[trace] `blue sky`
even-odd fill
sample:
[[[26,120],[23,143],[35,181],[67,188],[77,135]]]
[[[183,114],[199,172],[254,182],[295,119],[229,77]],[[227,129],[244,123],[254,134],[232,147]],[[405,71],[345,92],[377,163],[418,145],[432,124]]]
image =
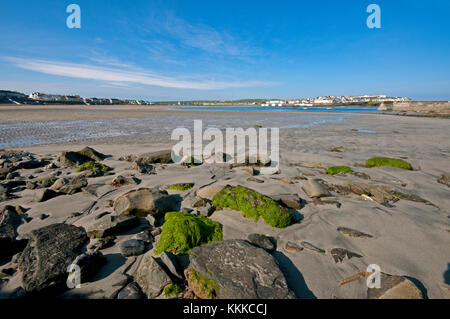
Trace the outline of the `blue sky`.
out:
[[[417,1],[413,0],[344,0],[301,1],[249,0],[206,1],[202,0],[121,1],[117,0],[27,1],[2,1],[0,9],[0,88],[29,92],[36,91],[87,96],[134,98],[153,100],[263,98],[288,98],[331,95],[386,94],[393,96],[407,96],[417,99],[450,99],[450,0]],[[68,29],[66,8],[71,2],[81,6],[81,29]],[[381,7],[381,29],[368,29],[366,7],[373,2]]]

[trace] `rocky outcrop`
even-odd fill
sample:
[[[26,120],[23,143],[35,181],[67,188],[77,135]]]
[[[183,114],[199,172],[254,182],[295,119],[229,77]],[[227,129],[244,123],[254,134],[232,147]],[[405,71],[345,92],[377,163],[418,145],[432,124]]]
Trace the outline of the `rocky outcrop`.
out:
[[[265,249],[267,252],[272,253],[276,248],[275,244],[273,239],[267,236],[260,234],[252,233],[254,234],[249,234],[247,238],[250,243],[258,247]]]
[[[402,111],[419,113],[423,113],[435,115],[450,115],[450,102],[446,101],[409,101],[407,102],[395,102],[392,104],[382,103],[378,110],[383,111],[387,110],[396,111]]]
[[[59,158],[59,162],[64,165],[69,166],[81,165],[92,161],[90,157],[83,155],[77,152],[67,151],[68,152],[63,152]]]
[[[76,226],[64,224],[55,224],[32,231],[29,237],[29,242],[17,260],[19,268],[22,272],[22,278],[23,286],[27,292],[38,292],[52,288],[59,288],[64,287],[67,277],[67,269],[81,252],[84,245],[87,242],[88,238],[85,232]]]
[[[144,255],[142,260],[136,273],[135,280],[142,290],[145,295],[149,298],[155,298],[159,296],[162,292],[164,288],[172,282],[168,274],[164,270],[158,263],[152,255],[151,251]]]
[[[178,202],[175,198],[169,195],[166,191],[162,191],[154,188],[140,188],[128,192],[121,195],[115,199],[113,207],[115,212],[118,214],[134,215],[142,217],[149,215],[154,215],[171,211],[177,211]]]
[[[81,150],[77,152],[80,154],[86,156],[90,158],[95,161],[101,161],[105,159],[106,157],[107,156],[99,152],[94,149],[89,147],[86,147]]]
[[[219,185],[211,185],[202,188],[197,191],[197,196],[201,198],[206,198],[204,199],[212,200],[215,194],[219,192],[223,189],[225,188],[225,186]]]
[[[187,277],[189,286],[197,296],[202,295],[202,291],[210,291],[210,297],[236,299],[253,299],[257,298],[270,299],[274,298],[277,299],[294,298],[293,294],[289,289],[285,278],[273,257],[263,249],[255,247],[248,242],[243,240],[225,240],[193,248],[190,257],[190,264],[187,271],[188,275]]]

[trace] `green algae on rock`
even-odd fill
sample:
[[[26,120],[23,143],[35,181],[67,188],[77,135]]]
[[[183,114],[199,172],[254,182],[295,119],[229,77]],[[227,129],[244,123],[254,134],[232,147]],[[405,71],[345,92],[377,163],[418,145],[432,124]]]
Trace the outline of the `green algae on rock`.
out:
[[[375,167],[388,166],[395,167],[408,170],[413,170],[411,164],[401,159],[390,158],[380,157],[375,157],[368,159],[366,162],[366,166],[369,167]]]
[[[174,190],[185,191],[191,189],[194,185],[194,183],[179,183],[177,184],[169,185],[168,188],[170,190]]]
[[[80,172],[88,170],[92,170],[97,169],[101,171],[102,172],[104,172],[112,170],[112,168],[106,165],[94,162],[91,161],[81,165],[77,168],[75,172],[79,173]]]
[[[350,167],[346,166],[331,166],[333,167],[329,167],[326,171],[326,174],[333,175],[341,173],[352,173],[352,169]]]
[[[238,186],[233,187],[227,186],[215,195],[212,202],[213,206],[221,208],[228,208],[234,210],[242,211],[244,217],[257,221],[258,221],[261,216],[265,222],[273,227],[284,228],[292,224],[293,218],[293,213],[272,199],[246,187]]]
[[[163,291],[164,291],[164,295],[167,297],[172,297],[170,296],[176,295],[182,292],[183,290],[178,284],[172,283],[165,287]]]
[[[222,229],[222,225],[203,216],[197,216],[184,212],[170,212],[165,214],[165,221],[163,225],[160,239],[156,245],[155,250],[155,254],[159,254],[164,251],[168,251],[174,254],[183,254],[188,253],[191,248],[214,241],[219,241],[223,239]]]

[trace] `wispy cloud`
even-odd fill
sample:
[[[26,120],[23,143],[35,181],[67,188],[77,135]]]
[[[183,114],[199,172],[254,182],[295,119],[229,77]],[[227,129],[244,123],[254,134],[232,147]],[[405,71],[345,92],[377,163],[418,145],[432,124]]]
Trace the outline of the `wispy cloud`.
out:
[[[172,88],[187,89],[210,90],[218,90],[230,88],[242,88],[270,85],[274,83],[258,81],[226,81],[204,80],[190,80],[185,78],[164,76],[148,71],[140,71],[109,67],[95,66],[86,64],[70,63],[58,61],[6,57],[5,59],[14,65],[19,68],[52,75],[103,81],[110,83],[136,83],[146,85]]]

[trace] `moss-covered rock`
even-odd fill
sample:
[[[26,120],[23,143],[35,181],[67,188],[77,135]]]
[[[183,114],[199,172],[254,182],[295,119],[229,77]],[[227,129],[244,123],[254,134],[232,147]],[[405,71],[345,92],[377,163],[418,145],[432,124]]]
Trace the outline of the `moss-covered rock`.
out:
[[[175,184],[168,186],[169,191],[170,190],[174,190],[185,191],[190,189],[193,188],[194,184],[195,183],[178,183],[180,184]]]
[[[155,254],[159,254],[164,251],[168,251],[174,254],[181,254],[188,253],[191,248],[214,241],[219,241],[223,239],[222,228],[221,224],[211,220],[203,216],[195,216],[189,213],[181,212],[170,212],[165,214],[165,222],[164,222],[160,239],[156,245],[155,250]]]
[[[178,284],[172,283],[168,285],[164,288],[164,295],[167,297],[171,297],[178,294],[182,292],[183,290]]]
[[[378,157],[374,157],[369,159],[366,161],[366,166],[369,167],[373,167],[388,166],[400,168],[408,170],[413,170],[413,168],[410,163],[407,162],[401,159],[390,158]]]
[[[242,211],[244,217],[257,221],[258,221],[261,216],[265,222],[273,227],[284,228],[292,224],[293,218],[293,214],[286,208],[282,206],[272,199],[253,190],[240,186],[230,187],[232,186],[227,186],[215,195],[212,202],[213,206],[221,208],[228,208],[234,210]]]
[[[217,285],[213,278],[209,277],[203,276],[197,271],[191,267],[185,270],[185,274],[188,284],[189,288],[191,288],[195,295],[201,299],[212,299],[216,297],[218,289]]]
[[[88,170],[98,170],[102,172],[104,172],[112,170],[112,168],[106,165],[94,162],[91,161],[81,165],[77,168],[75,172],[80,172]]]
[[[331,166],[333,167],[329,167],[326,171],[326,174],[333,175],[341,173],[352,173],[352,171],[350,167],[346,166]]]

